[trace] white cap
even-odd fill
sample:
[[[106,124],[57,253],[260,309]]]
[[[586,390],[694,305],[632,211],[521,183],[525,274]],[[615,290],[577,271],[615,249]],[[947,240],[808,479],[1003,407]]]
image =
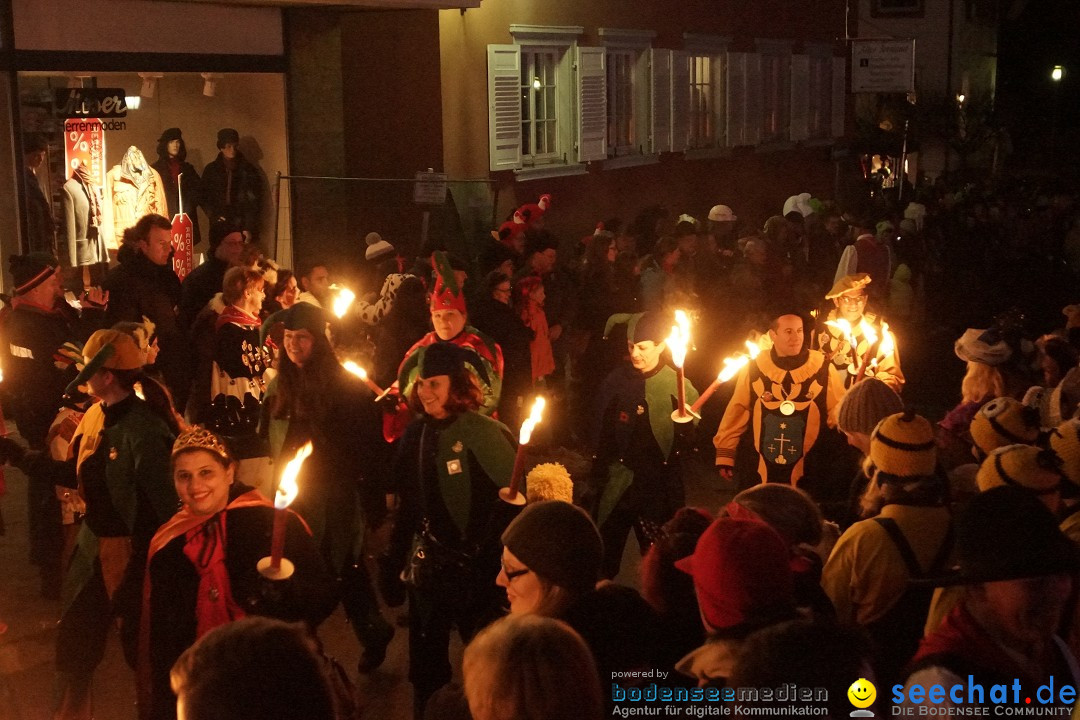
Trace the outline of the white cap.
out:
[[[712,207],[708,215],[708,220],[717,222],[732,221],[736,221],[737,219],[730,207],[722,204],[719,204]]]

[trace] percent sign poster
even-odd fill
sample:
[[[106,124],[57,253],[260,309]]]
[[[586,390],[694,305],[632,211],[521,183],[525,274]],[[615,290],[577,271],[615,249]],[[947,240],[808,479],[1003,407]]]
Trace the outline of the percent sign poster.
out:
[[[185,212],[180,212],[172,218],[173,270],[182,282],[187,274],[191,272],[193,263],[193,246],[195,242],[193,224],[191,219]],[[178,200],[177,208],[183,208],[181,191],[182,183],[182,173],[177,177]]]
[[[86,167],[91,184],[99,193],[103,192],[105,169],[105,132],[100,119],[70,119],[65,121],[64,131],[66,174],[65,181],[80,166]]]

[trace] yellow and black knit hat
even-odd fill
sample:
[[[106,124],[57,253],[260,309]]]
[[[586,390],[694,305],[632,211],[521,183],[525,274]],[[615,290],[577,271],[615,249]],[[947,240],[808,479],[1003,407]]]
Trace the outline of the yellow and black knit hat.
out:
[[[1053,452],[1029,445],[1015,444],[998,448],[991,452],[981,465],[976,475],[976,482],[981,492],[1003,485],[1011,485],[1030,491],[1037,495],[1044,495],[1059,491],[1062,479],[1059,459]]]
[[[928,420],[910,410],[884,417],[870,435],[869,461],[881,472],[900,477],[917,477],[934,475],[936,465],[936,449],[933,427]]]
[[[1075,485],[1080,486],[1080,419],[1072,419],[1064,422],[1049,433],[1049,446],[1061,462],[1061,470],[1063,475]]]
[[[992,400],[981,407],[970,424],[970,432],[976,446],[985,456],[1000,447],[1015,444],[1031,445],[1037,442],[1040,430],[1038,409],[1026,407],[1016,399],[1009,397],[1000,397]]]

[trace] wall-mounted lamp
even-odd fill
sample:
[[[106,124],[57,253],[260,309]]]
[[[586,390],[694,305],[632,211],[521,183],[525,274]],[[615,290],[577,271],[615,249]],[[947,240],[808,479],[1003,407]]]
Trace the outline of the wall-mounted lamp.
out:
[[[216,91],[217,83],[224,78],[224,75],[217,73],[201,73],[201,75],[204,80],[203,95],[207,97],[215,97]]]
[[[1051,79],[1056,82],[1060,82],[1063,78],[1065,74],[1065,70],[1063,66],[1059,65],[1055,65],[1051,73]]]
[[[138,110],[141,104],[141,96],[137,95],[132,96],[125,96],[125,104],[129,110]]]
[[[158,80],[163,77],[163,73],[137,73],[142,80],[139,96],[147,98],[153,98],[156,91]]]
[[[966,99],[966,96],[962,93],[960,93],[956,95],[957,105],[962,107]]]

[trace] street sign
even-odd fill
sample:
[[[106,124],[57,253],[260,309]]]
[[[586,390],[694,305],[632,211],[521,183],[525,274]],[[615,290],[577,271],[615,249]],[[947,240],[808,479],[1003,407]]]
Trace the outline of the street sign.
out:
[[[914,59],[915,41],[911,39],[857,39],[852,41],[851,93],[906,93],[914,91]]]
[[[416,204],[425,205],[444,205],[447,189],[447,175],[443,173],[437,173],[430,170],[426,172],[416,172],[413,199]]]

